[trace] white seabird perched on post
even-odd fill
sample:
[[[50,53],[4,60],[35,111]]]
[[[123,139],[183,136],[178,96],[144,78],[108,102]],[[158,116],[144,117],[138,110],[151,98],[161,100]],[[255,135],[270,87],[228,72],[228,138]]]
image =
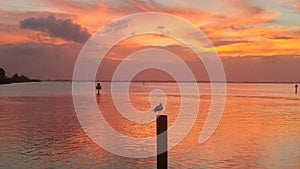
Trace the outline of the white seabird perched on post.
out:
[[[158,115],[160,115],[160,113],[163,109],[163,106],[161,102],[160,104],[155,107],[152,111],[154,112],[158,112]]]

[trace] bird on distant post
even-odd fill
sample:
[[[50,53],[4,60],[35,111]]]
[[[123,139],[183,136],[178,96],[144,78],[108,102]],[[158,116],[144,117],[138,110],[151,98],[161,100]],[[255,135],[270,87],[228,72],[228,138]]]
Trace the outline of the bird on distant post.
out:
[[[158,112],[158,114],[159,116],[161,112],[163,109],[163,105],[161,103],[155,107],[152,111],[154,112]]]

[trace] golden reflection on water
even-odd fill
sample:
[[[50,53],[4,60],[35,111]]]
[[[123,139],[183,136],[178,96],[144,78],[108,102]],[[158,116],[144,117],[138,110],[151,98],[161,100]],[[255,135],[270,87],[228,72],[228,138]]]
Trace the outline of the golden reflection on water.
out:
[[[292,100],[288,100],[269,98],[252,97],[246,98],[241,98],[237,96],[228,96],[224,113],[221,121],[216,131],[210,139],[205,143],[199,146],[198,138],[209,109],[211,97],[204,94],[201,98],[199,113],[194,126],[182,142],[170,151],[170,165],[177,168],[182,164],[182,169],[188,166],[217,167],[238,167],[256,167],[260,168],[281,166],[283,167],[300,166],[298,158],[300,154],[299,150],[300,110],[296,109],[286,112],[290,106],[299,107],[300,103]],[[138,124],[126,119],[117,113],[106,115],[112,126],[118,126],[114,128],[132,137],[148,137],[154,135],[155,125],[153,122],[144,124]],[[178,114],[172,112],[178,112],[181,98],[177,95],[168,95],[168,108],[163,112],[169,116],[169,127],[173,124],[176,119]],[[146,110],[145,105],[149,106],[149,104],[139,104],[148,102],[148,95],[132,94],[131,99],[137,109]],[[116,112],[115,110],[108,111],[112,106],[107,106],[104,112]],[[101,98],[99,101],[100,109],[106,106],[101,107]],[[281,112],[282,107],[284,112]]]
[[[300,168],[300,100],[298,96],[290,95],[270,96],[266,97],[257,95],[238,94],[234,93],[227,96],[227,101],[222,119],[217,129],[210,139],[204,144],[198,144],[198,138],[210,106],[211,96],[204,94],[200,96],[200,109],[194,126],[181,143],[169,151],[169,168]],[[85,134],[78,121],[73,106],[72,98],[69,94],[60,96],[26,96],[0,97],[0,168],[125,168],[156,168],[156,158],[134,159],[119,157],[108,152],[97,145]],[[132,137],[150,137],[155,135],[155,125],[154,121],[148,123],[140,124],[124,118],[115,108],[109,92],[103,92],[101,96],[97,98],[99,109],[112,127],[122,133]],[[170,91],[167,95],[167,105],[164,114],[168,114],[169,126],[173,125],[180,109],[180,95]],[[130,97],[131,101],[138,110],[147,111],[150,107],[148,89],[147,92],[131,92]],[[110,133],[102,133],[104,137]],[[188,111],[190,107],[183,107]],[[191,101],[195,96],[190,96]]]

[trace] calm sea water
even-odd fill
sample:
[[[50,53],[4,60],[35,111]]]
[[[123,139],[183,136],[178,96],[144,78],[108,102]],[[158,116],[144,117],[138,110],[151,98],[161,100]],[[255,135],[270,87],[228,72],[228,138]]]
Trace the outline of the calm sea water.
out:
[[[292,84],[228,84],[228,93],[224,113],[218,127],[209,140],[202,144],[198,144],[198,138],[211,103],[210,84],[197,84],[202,95],[191,95],[187,97],[191,104],[200,97],[200,108],[196,121],[188,135],[175,147],[169,150],[169,168],[300,168],[300,94],[296,95]],[[0,168],[156,168],[156,157],[141,158],[137,159],[121,157],[113,154],[100,147],[91,140],[83,130],[78,120],[74,109],[71,91],[71,82],[42,82],[40,83],[31,83],[0,85]],[[165,92],[167,100],[167,106],[163,114],[168,114],[170,127],[175,121],[180,107],[181,99],[178,87],[175,83],[132,83],[130,89],[130,102],[139,110],[144,111],[152,107],[149,101],[149,92],[154,89],[160,89]],[[147,137],[155,135],[155,123],[137,124],[122,117],[114,107],[108,83],[103,83],[103,91],[101,96],[96,98],[100,109],[112,127],[124,134],[135,137]],[[184,105],[184,110],[188,112],[194,108],[192,104]],[[107,133],[99,128],[100,136],[105,137]],[[86,85],[81,82],[77,85]],[[183,84],[188,88],[189,84]]]

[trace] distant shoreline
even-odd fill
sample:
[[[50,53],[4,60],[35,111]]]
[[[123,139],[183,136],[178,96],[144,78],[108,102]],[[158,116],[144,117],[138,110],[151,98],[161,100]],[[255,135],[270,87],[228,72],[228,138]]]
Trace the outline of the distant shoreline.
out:
[[[0,67],[0,85],[15,83],[19,83],[36,82],[41,82],[41,80],[36,79],[32,79],[27,77],[23,75],[21,75],[19,76],[16,72],[12,77],[8,77],[7,78],[6,73],[4,69]]]
[[[10,84],[17,83],[28,83],[39,82],[43,82],[41,80],[31,79],[33,80],[23,81],[0,81],[0,85]]]
[[[183,83],[194,83],[194,81],[168,81],[150,80],[144,81],[138,80],[128,81],[122,80],[118,81],[104,80],[74,80],[76,82],[116,82],[123,83],[131,82],[138,83],[178,83],[176,82]],[[270,84],[291,84],[300,83],[300,82],[264,82],[256,81],[258,82],[244,81],[226,81],[226,83],[246,83],[251,84],[255,83]],[[41,81],[48,82],[72,82],[73,80],[43,80]],[[223,83],[225,82],[217,81],[213,82],[207,81],[195,81],[198,83]]]

